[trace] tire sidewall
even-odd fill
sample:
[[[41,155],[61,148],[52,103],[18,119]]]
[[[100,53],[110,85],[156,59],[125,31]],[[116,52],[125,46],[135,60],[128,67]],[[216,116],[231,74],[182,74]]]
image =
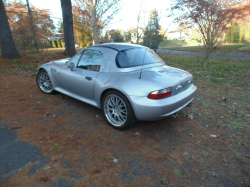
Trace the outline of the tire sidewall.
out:
[[[36,78],[36,82],[38,87],[43,93],[48,94],[52,94],[56,92],[52,89],[50,92],[45,92],[40,88],[39,84],[38,80],[39,82],[39,77],[41,73],[45,73],[49,76],[47,72],[44,70],[40,70],[37,75]],[[52,86],[53,86],[53,85],[52,84]]]
[[[134,114],[133,109],[128,99],[121,93],[117,91],[113,90],[108,92],[107,92],[102,99],[102,112],[105,118],[105,119],[109,125],[115,129],[122,130],[128,128],[134,119]],[[127,119],[125,123],[121,126],[115,126],[110,123],[105,114],[104,103],[105,99],[110,95],[116,95],[120,97],[122,99],[126,106],[127,110]]]

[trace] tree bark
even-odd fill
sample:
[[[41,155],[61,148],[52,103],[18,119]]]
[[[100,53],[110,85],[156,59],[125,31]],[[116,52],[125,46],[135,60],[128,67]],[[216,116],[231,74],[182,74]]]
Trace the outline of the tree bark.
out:
[[[71,0],[61,0],[61,5],[63,17],[64,36],[65,46],[66,55],[67,55],[71,57],[75,55],[76,53],[74,38],[73,23],[72,7]]]
[[[97,23],[96,16],[96,9],[97,8],[93,7],[91,12],[92,14],[93,28],[93,45],[99,44],[98,31]]]
[[[7,59],[16,59],[21,58],[16,48],[13,38],[8,21],[3,2],[3,0],[0,0],[0,42],[2,54],[2,58]]]
[[[31,11],[29,4],[29,0],[26,0],[27,5],[30,18],[30,23],[31,29],[33,33],[34,40],[35,46],[37,50],[37,53],[39,53],[39,49],[37,40],[35,31],[33,21],[33,19]]]
[[[93,43],[93,45],[99,44],[98,31],[96,16],[96,10],[97,0],[92,0],[92,7],[88,6],[88,4],[84,1],[86,0],[81,0],[85,7],[91,12],[92,26]]]

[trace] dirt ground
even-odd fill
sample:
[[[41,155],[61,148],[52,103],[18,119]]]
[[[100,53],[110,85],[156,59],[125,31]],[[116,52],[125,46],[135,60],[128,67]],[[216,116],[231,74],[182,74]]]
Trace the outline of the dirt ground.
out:
[[[36,162],[28,164],[23,168],[12,175],[6,180],[0,182],[0,186],[4,187],[51,186],[185,186],[250,186],[250,156],[249,131],[235,128],[228,128],[224,125],[218,125],[219,121],[228,124],[232,119],[224,117],[228,114],[229,108],[233,104],[225,98],[218,98],[215,90],[208,93],[210,82],[195,80],[195,84],[199,85],[197,95],[192,107],[186,107],[174,117],[169,117],[161,121],[153,122],[140,122],[133,128],[122,131],[116,130],[107,125],[101,110],[59,93],[52,95],[43,94],[36,85],[34,71],[13,60],[0,60],[0,66],[5,67],[0,74],[0,123],[7,125],[13,130],[17,132],[19,140],[24,141],[41,148],[46,161],[45,165],[32,172],[36,166]],[[22,55],[21,62],[35,69],[38,65],[54,59],[67,58],[61,53],[48,56],[27,57]],[[247,103],[237,101],[233,101],[250,112]],[[205,105],[204,102],[214,100],[219,104],[213,105]],[[236,113],[230,113],[233,119],[241,116]],[[242,93],[249,94],[249,88],[243,88]],[[244,119],[248,121],[249,117],[245,115]]]

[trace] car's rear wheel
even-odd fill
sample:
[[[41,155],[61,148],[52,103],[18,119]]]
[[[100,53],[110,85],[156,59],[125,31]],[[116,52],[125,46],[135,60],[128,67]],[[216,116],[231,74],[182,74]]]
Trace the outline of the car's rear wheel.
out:
[[[125,129],[132,126],[136,123],[136,120],[133,109],[130,103],[126,97],[121,93],[117,91],[113,90],[108,92],[104,95],[104,96],[102,100],[102,110],[105,117],[109,125],[114,128],[120,130]]]
[[[43,93],[50,94],[52,94],[56,91],[53,88],[50,78],[48,74],[45,70],[41,70],[37,75],[36,79],[37,83],[38,86]]]

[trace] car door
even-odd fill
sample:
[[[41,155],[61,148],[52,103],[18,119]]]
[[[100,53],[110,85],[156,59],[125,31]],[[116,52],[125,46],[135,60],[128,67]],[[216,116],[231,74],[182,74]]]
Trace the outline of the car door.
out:
[[[64,69],[61,73],[62,81],[61,79],[62,85],[62,87],[67,91],[82,97],[93,100],[93,90],[96,78],[98,76],[102,62],[102,56],[103,56],[101,52],[97,50],[88,49],[83,51],[83,54],[80,54],[80,58],[76,64],[76,66],[73,70],[73,72],[70,68]],[[78,60],[76,59],[74,62]]]

